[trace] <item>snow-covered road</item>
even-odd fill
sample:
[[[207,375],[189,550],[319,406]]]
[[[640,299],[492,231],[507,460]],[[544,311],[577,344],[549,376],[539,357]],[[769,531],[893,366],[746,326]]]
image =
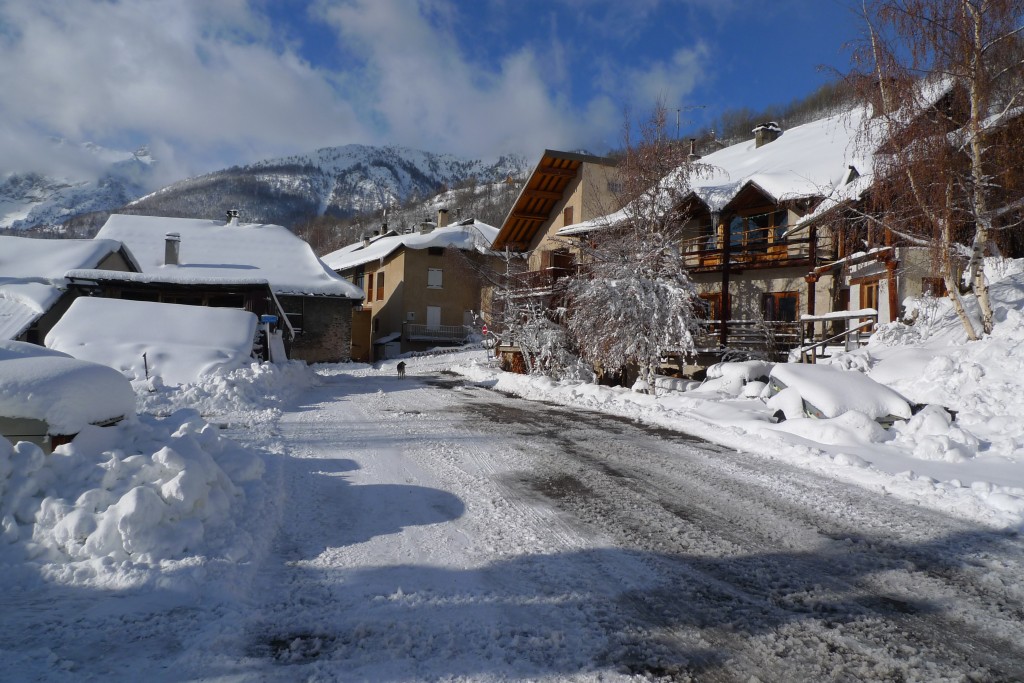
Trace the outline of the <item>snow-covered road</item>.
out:
[[[372,372],[359,377],[335,373],[281,421],[281,438],[291,449],[283,463],[284,517],[272,554],[254,577],[250,597],[220,615],[212,633],[178,661],[189,678],[304,680],[516,679],[609,680],[637,676],[708,680],[1016,680],[1024,678],[1024,605],[1022,542],[769,460],[722,450],[674,433],[508,397],[446,375],[401,380]]]
[[[266,455],[265,497],[248,501],[252,552],[244,562],[197,557],[169,565],[153,584],[123,589],[8,579],[14,590],[0,597],[0,663],[21,680],[183,681],[640,680],[761,681],[884,680],[1024,681],[1024,542],[1014,534],[995,532],[761,455],[738,453],[681,434],[609,416],[511,397],[451,374],[426,372],[449,365],[441,356],[403,381],[381,368],[335,366],[320,368],[323,384],[306,390],[276,421],[271,410],[228,432]]]

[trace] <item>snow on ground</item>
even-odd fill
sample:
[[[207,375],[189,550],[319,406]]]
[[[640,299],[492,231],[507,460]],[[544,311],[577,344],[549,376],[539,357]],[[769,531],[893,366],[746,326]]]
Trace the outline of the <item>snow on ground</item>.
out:
[[[813,397],[832,408],[858,408],[828,419],[802,418],[775,423],[772,415],[786,403],[783,393],[769,400],[756,379],[766,368],[750,363],[715,369],[704,386],[687,392],[663,391],[656,396],[573,381],[555,382],[546,378],[513,375],[500,372],[487,362],[476,360],[455,370],[476,380],[520,396],[611,413],[683,431],[737,449],[765,455],[994,526],[1024,529],[1024,388],[1024,280],[1020,262],[988,265],[990,274],[1004,277],[990,287],[997,321],[993,335],[969,344],[947,300],[930,298],[908,301],[908,309],[917,318],[913,325],[894,323],[882,327],[866,348],[833,358],[833,365],[853,374],[843,388],[854,392],[844,396],[817,386]],[[929,404],[916,414],[885,429],[871,418],[890,413],[900,417],[900,402],[888,391],[871,393],[869,378],[917,404]],[[796,378],[807,370],[786,366],[783,376]],[[976,303],[969,299],[966,306],[976,314]]]
[[[189,584],[187,567],[207,567],[212,563],[233,563],[252,557],[263,524],[274,514],[278,483],[265,453],[281,447],[273,439],[273,423],[280,415],[279,405],[319,382],[315,374],[304,363],[294,362],[282,365],[261,364],[212,374],[195,383],[170,389],[156,378],[134,382],[139,413],[112,427],[92,427],[79,420],[74,426],[81,433],[69,444],[57,447],[51,456],[27,441],[14,445],[0,437],[0,563],[33,567],[43,579],[74,585],[126,587],[182,580]],[[257,448],[246,448],[221,434],[221,423],[250,431]],[[64,354],[32,346],[49,359],[96,368],[116,376],[109,368],[69,358]],[[103,406],[103,401],[89,401],[86,393],[70,391],[82,406]],[[4,364],[22,362],[12,352],[0,358]],[[82,386],[95,385],[90,375]],[[58,398],[52,401],[57,408],[64,404]]]

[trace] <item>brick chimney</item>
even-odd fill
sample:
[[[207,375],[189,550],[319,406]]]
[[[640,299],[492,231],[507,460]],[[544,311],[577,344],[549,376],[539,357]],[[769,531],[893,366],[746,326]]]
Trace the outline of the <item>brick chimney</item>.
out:
[[[755,136],[755,147],[758,148],[776,140],[781,136],[783,131],[777,122],[772,121],[761,124],[752,130]]]
[[[178,265],[180,260],[180,233],[167,233],[165,236],[165,265]]]

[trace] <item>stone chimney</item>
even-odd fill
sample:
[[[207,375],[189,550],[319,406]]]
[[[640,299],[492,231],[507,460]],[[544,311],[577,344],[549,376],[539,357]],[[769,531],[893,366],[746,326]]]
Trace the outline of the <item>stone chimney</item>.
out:
[[[783,131],[777,122],[772,121],[761,124],[752,130],[755,136],[755,147],[757,148],[774,141],[780,137]]]
[[[226,213],[226,225],[238,225],[239,212],[237,209],[229,209]]]
[[[424,221],[420,223],[420,234],[426,234],[430,233],[434,229],[435,225],[428,220],[424,220]]]
[[[447,208],[440,208],[437,213],[436,228],[442,228],[447,226],[449,218],[448,219],[449,211]]]
[[[178,265],[180,260],[180,233],[167,233],[165,236],[165,265]]]

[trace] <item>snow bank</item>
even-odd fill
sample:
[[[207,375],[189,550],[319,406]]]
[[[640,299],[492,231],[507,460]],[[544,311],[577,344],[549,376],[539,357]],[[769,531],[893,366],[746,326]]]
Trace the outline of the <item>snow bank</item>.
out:
[[[134,414],[135,400],[130,384],[123,376],[105,366],[72,358],[68,355],[23,342],[0,341],[0,416],[14,418],[26,418],[46,421],[50,434],[75,434],[90,424]]]
[[[77,358],[97,362],[120,371],[132,379],[160,376],[166,384],[185,384],[215,371],[236,369],[250,362],[257,321],[255,314],[241,310],[99,298],[78,298],[45,338],[46,346],[65,352]]]
[[[71,443],[58,447],[50,456],[26,441],[14,446],[0,438],[0,564],[30,562],[45,575],[61,582],[125,586],[167,579],[167,571],[185,558],[198,556],[235,562],[249,557],[255,543],[244,521],[266,497],[263,458],[222,437],[193,410],[182,410],[164,419],[143,416],[112,428],[86,427]]]
[[[274,419],[280,411],[280,404],[297,396],[304,390],[319,383],[320,379],[314,370],[301,361],[291,361],[283,364],[255,363],[232,370],[218,370],[194,382],[175,387],[167,387],[157,378],[132,382],[138,396],[139,411],[157,415],[167,415],[183,408],[196,409],[205,417],[238,424],[257,424]]]
[[[719,392],[732,396],[737,396],[741,394],[747,384],[768,377],[774,365],[773,363],[755,360],[749,361],[721,363],[715,364],[707,368],[706,379],[695,391],[700,392]]]

